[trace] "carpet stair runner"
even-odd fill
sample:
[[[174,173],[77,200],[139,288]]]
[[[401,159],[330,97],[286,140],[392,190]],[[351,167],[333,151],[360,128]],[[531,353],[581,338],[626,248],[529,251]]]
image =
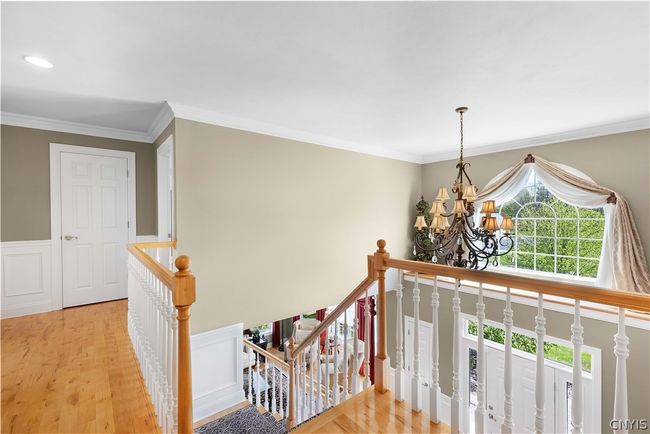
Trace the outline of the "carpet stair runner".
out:
[[[249,405],[225,416],[201,426],[193,431],[196,434],[285,434],[287,431],[284,419],[278,421],[275,416],[261,407],[256,408],[254,405]]]

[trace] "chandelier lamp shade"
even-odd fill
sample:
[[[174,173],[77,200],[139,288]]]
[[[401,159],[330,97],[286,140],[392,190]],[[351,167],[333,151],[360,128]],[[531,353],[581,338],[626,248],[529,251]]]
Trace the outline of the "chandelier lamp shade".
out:
[[[451,266],[474,269],[485,269],[489,263],[498,265],[497,258],[510,252],[513,246],[513,241],[510,235],[513,227],[512,217],[499,215],[494,200],[486,200],[481,204],[479,224],[475,224],[474,213],[475,215],[474,203],[477,198],[477,190],[466,172],[470,164],[464,161],[463,115],[468,111],[467,107],[460,107],[455,110],[460,116],[460,156],[457,165],[457,176],[451,189],[453,199],[445,186],[439,188],[429,212],[431,224],[427,224],[427,217],[421,213],[416,217],[413,255],[423,252],[431,255],[431,262],[441,261]],[[453,200],[451,213],[447,210],[447,202]],[[452,222],[448,223],[451,216]]]

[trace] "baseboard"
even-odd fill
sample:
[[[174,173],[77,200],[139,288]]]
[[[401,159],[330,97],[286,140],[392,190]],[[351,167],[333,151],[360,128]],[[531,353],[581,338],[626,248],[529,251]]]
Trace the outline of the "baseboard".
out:
[[[193,404],[193,421],[196,422],[242,402],[245,398],[243,387],[243,371],[241,354],[243,350],[243,324],[240,323],[191,336]]]
[[[35,241],[13,241],[0,243],[1,254],[0,269],[1,279],[0,312],[1,318],[7,318],[51,311],[56,308],[55,297],[52,282],[52,244],[50,240],[37,240]]]
[[[136,242],[138,243],[155,242],[159,241],[157,235],[137,235],[136,238]]]

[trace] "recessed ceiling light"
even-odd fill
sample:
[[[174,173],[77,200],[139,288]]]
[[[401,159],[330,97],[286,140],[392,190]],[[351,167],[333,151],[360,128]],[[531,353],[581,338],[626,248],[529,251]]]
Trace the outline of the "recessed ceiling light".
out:
[[[33,56],[26,56],[25,55],[24,60],[31,64],[42,68],[46,68],[48,69],[53,68],[53,64],[48,61],[45,59],[39,57]]]

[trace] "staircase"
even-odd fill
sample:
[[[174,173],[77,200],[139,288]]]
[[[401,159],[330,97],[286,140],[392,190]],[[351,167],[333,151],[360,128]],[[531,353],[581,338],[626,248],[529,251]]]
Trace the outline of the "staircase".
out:
[[[194,434],[231,434],[235,433],[256,434],[283,434],[287,432],[284,420],[278,420],[273,414],[269,412],[263,407],[257,407],[250,404],[214,421],[208,423],[194,430]]]
[[[378,240],[378,251],[368,257],[367,277],[298,345],[290,339],[288,362],[246,344],[241,356],[248,382],[245,386],[249,405],[199,428],[195,431],[202,434],[233,433],[341,432],[461,432],[468,429],[467,419],[472,418],[476,432],[551,432],[553,427],[545,426],[544,365],[544,345],[546,334],[545,299],[562,297],[574,309],[572,331],[573,369],[570,417],[572,433],[583,433],[584,427],[581,353],[583,342],[582,309],[616,315],[618,326],[614,337],[615,389],[605,391],[613,396],[613,420],[628,424],[627,358],[645,356],[629,352],[626,326],[627,316],[641,314],[646,322],[650,311],[650,295],[641,294],[486,271],[477,271],[420,262],[390,258],[383,240]],[[129,333],[163,432],[189,434],[192,430],[192,408],[189,319],[189,309],[195,299],[195,280],[189,269],[189,257],[180,257],[176,259],[177,273],[172,273],[146,253],[145,249],[170,247],[165,242],[129,245]],[[525,296],[537,301],[537,314],[534,318],[536,344],[535,395],[524,427],[513,422],[513,408],[522,403],[513,403],[512,335],[514,308],[511,302],[512,295]],[[485,399],[486,372],[485,367],[486,353],[483,334],[485,316],[484,291],[497,291],[503,294],[503,328],[505,334],[503,372],[503,411],[495,412]],[[477,348],[477,403],[475,412],[470,413],[461,391],[461,350],[462,346],[461,284],[476,288]],[[402,287],[396,289],[397,309],[393,318],[386,318],[386,272],[390,267],[414,276],[413,298],[414,327],[412,336],[404,335],[404,316],[402,312]],[[430,365],[420,367],[419,312],[425,309],[432,311]],[[440,385],[439,353],[453,354],[451,396],[442,395]],[[387,324],[396,331],[394,384],[389,384],[391,367],[387,354]],[[432,298],[421,305],[418,277],[426,275],[434,281]],[[443,309],[451,310],[454,330],[438,330],[438,312]],[[404,339],[413,339],[413,371],[404,370]],[[438,287],[453,291],[451,306],[440,303]],[[451,348],[440,348],[439,332],[453,335]],[[422,384],[422,372],[431,372],[431,384]],[[371,351],[372,329],[377,332],[376,351]],[[442,419],[442,398],[448,398],[447,415]],[[429,396],[428,414],[423,407],[423,396]],[[627,433],[627,425],[620,425],[615,433]],[[499,423],[496,429],[489,428],[488,419]],[[328,333],[333,339],[321,341],[321,333]],[[376,297],[377,317],[370,313]],[[376,296],[368,292],[376,281]],[[409,397],[405,392],[411,383]],[[642,417],[631,413],[630,418]]]

